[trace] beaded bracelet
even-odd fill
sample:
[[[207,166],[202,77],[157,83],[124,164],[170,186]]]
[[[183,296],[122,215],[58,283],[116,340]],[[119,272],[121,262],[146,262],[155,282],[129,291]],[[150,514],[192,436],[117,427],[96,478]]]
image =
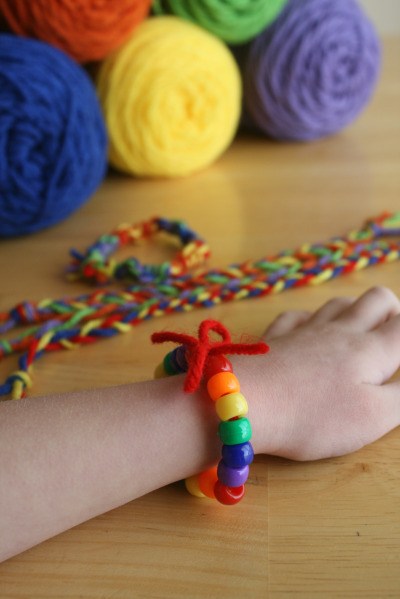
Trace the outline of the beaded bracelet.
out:
[[[253,460],[254,454],[250,441],[252,434],[250,422],[247,417],[248,409],[247,401],[240,391],[240,384],[233,372],[232,363],[226,358],[225,354],[264,354],[270,349],[264,342],[252,344],[243,343],[233,344],[228,330],[216,320],[205,320],[200,324],[198,339],[187,335],[171,332],[154,333],[151,338],[154,343],[161,343],[165,341],[171,341],[181,344],[176,348],[167,354],[162,363],[156,369],[155,378],[183,373],[187,373],[184,385],[185,392],[192,392],[197,389],[202,379],[206,384],[208,395],[214,403],[217,414],[221,421],[218,428],[218,434],[222,442],[222,457],[218,465],[186,479],[186,488],[193,496],[214,498],[224,505],[232,505],[238,503],[244,495],[244,485],[249,475],[249,466]],[[208,337],[211,331],[221,336],[222,341],[213,341]]]

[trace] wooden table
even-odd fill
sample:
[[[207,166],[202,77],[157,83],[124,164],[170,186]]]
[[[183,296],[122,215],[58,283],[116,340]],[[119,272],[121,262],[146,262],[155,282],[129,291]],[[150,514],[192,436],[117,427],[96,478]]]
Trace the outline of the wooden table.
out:
[[[225,598],[342,597],[400,597],[400,430],[352,455],[313,463],[298,463],[259,455],[252,470],[247,500],[233,509],[215,510],[211,503],[192,500],[178,482],[83,524],[0,565],[0,597],[56,598],[61,597]],[[222,266],[249,258],[258,258],[307,241],[323,240],[358,226],[369,216],[400,208],[400,80],[398,66],[400,39],[386,42],[382,78],[373,101],[357,122],[339,135],[311,144],[280,144],[241,136],[218,162],[200,174],[182,180],[151,181],[111,175],[91,201],[64,223],[34,236],[0,242],[0,309],[5,309],[22,300],[77,295],[88,290],[84,285],[65,282],[63,271],[70,247],[83,249],[98,236],[121,222],[136,222],[157,215],[183,219],[209,241],[213,250],[212,265]],[[166,326],[192,330],[204,315],[223,319],[233,330],[258,335],[279,312],[293,308],[314,309],[334,295],[356,295],[375,284],[388,285],[400,294],[399,264],[376,267],[316,287],[297,290],[262,299],[228,304],[206,311],[169,316],[143,323],[132,332],[81,350],[50,355],[35,365],[33,395],[118,384],[150,377],[163,349],[150,347],[149,333]],[[151,261],[170,255],[171,250],[146,244],[137,249],[138,258]],[[0,366],[2,379],[16,365],[9,360]]]

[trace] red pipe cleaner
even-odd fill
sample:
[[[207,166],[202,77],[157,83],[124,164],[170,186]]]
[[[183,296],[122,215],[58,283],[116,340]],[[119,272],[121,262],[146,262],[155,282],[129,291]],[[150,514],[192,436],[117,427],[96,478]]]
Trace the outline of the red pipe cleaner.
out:
[[[187,347],[186,357],[188,362],[188,370],[184,385],[184,392],[194,392],[199,387],[203,374],[204,369],[208,356],[224,354],[245,354],[249,355],[264,354],[269,351],[269,347],[265,342],[260,342],[252,344],[246,343],[232,343],[230,334],[226,327],[216,320],[207,319],[201,322],[199,327],[198,338],[186,334],[182,334],[168,331],[152,333],[151,339],[153,343],[162,343],[166,341],[172,341]],[[216,333],[222,338],[222,341],[211,341],[208,334],[212,331]]]

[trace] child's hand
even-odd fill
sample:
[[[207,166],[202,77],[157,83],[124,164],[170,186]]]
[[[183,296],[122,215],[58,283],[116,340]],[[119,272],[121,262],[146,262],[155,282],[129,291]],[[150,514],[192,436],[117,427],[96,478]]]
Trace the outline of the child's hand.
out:
[[[345,454],[354,451],[375,440],[400,424],[400,381],[387,382],[400,366],[400,301],[390,290],[376,286],[356,300],[345,298],[333,299],[313,314],[293,311],[282,314],[266,330],[264,337],[271,347],[270,353],[265,359],[260,383],[266,402],[260,408],[266,432],[261,435],[261,451],[299,460],[312,460]],[[253,376],[260,379],[260,362]]]

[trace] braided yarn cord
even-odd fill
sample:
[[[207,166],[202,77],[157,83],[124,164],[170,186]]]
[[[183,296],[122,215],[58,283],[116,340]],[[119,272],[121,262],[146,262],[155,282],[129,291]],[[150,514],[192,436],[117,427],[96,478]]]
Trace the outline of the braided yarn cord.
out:
[[[231,265],[223,269],[201,269],[200,265],[209,257],[208,245],[182,222],[158,218],[134,225],[121,225],[110,234],[101,236],[83,255],[73,250],[68,277],[74,279],[81,278],[104,285],[91,292],[74,298],[48,299],[37,302],[23,302],[0,314],[0,335],[8,333],[7,338],[0,339],[0,359],[19,353],[19,368],[9,376],[0,387],[0,395],[18,399],[24,397],[28,388],[32,386],[32,367],[34,362],[49,352],[73,348],[128,331],[145,320],[175,312],[184,312],[232,301],[264,296],[307,285],[317,285],[336,277],[374,265],[398,260],[400,256],[400,241],[382,238],[400,236],[400,212],[392,214],[386,213],[374,219],[368,220],[363,227],[324,243],[305,244],[294,250],[285,250],[273,256]],[[182,248],[171,262],[155,266],[141,264],[134,257],[117,264],[110,255],[124,245],[159,233],[168,234],[179,238]],[[103,286],[117,280],[125,281],[126,287],[109,289]],[[24,332],[13,338],[9,338],[9,332],[22,325],[28,326]]]

